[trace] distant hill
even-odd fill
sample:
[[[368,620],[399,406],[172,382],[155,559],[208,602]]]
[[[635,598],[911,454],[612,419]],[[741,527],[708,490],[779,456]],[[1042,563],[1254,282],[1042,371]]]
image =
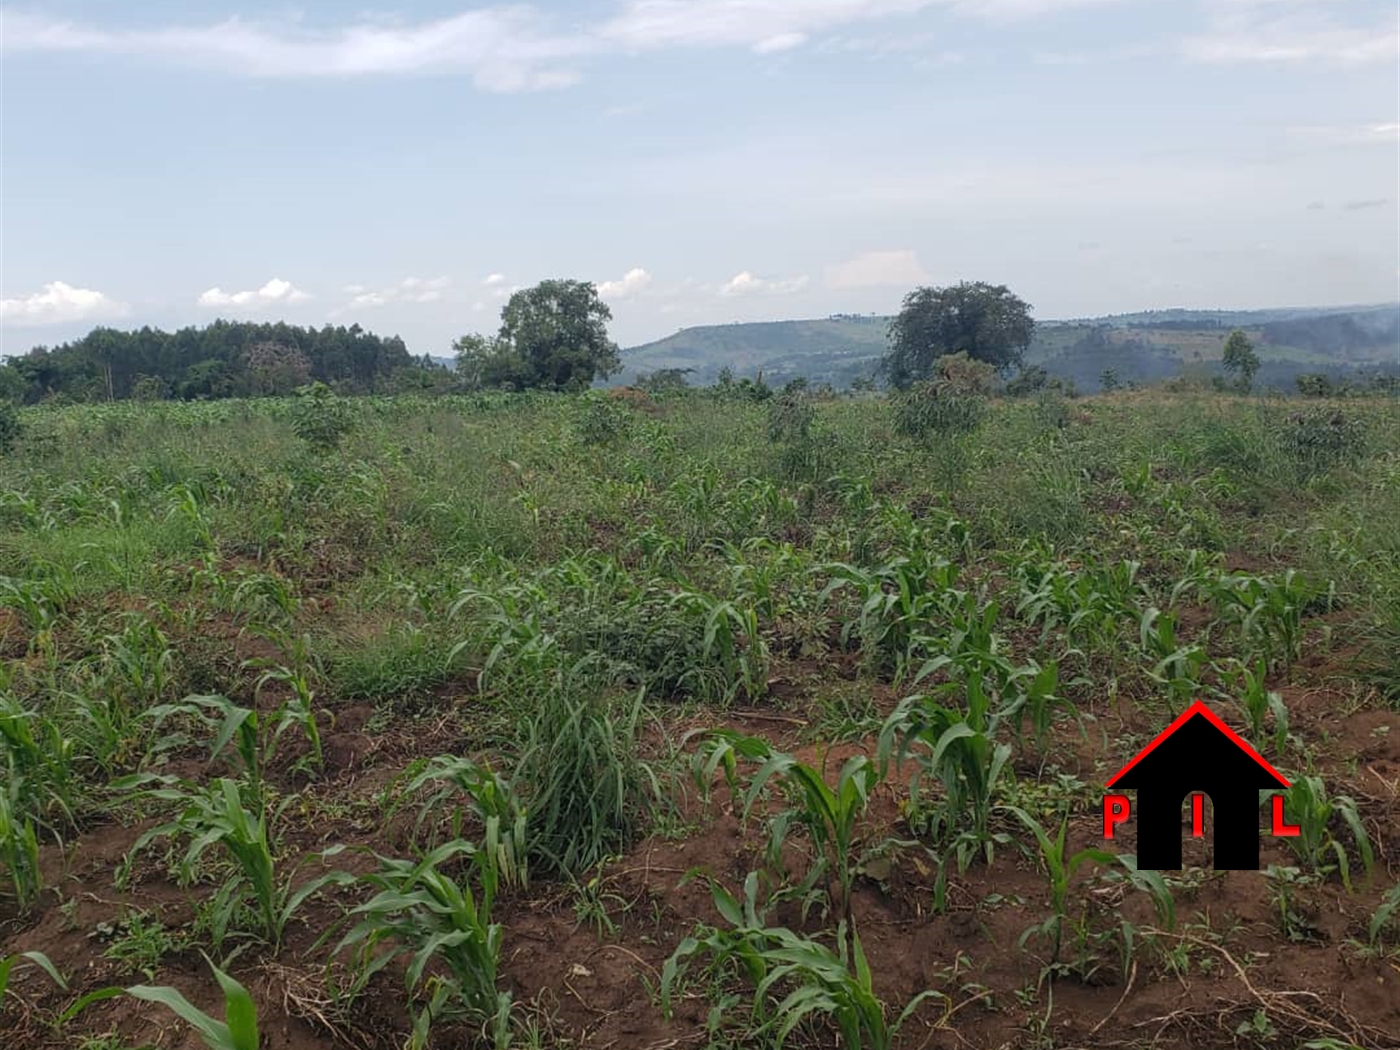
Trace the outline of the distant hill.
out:
[[[1400,304],[1339,308],[1292,308],[1252,311],[1152,311],[1095,318],[1039,321],[1026,359],[1086,391],[1097,390],[1101,373],[1111,367],[1123,382],[1152,383],[1180,374],[1184,370],[1217,371],[1224,341],[1231,329],[1243,328],[1255,344],[1263,363],[1258,382],[1290,389],[1297,374],[1317,371],[1341,378],[1378,369],[1400,370]],[[712,384],[724,367],[741,377],[761,374],[774,386],[798,376],[842,388],[858,377],[871,375],[886,349],[887,316],[836,315],[826,319],[697,326],[622,352],[624,370],[613,382],[628,383],[660,369],[693,369],[688,380],[695,385]]]
[[[665,369],[695,369],[689,380],[694,385],[712,385],[722,368],[729,368],[738,376],[755,376],[761,372],[770,383],[781,383],[798,376],[843,387],[859,376],[869,374],[878,358],[885,353],[888,317],[842,315],[824,320],[800,320],[701,326],[684,329],[667,338],[622,351],[624,370],[617,381],[632,382],[638,375]]]

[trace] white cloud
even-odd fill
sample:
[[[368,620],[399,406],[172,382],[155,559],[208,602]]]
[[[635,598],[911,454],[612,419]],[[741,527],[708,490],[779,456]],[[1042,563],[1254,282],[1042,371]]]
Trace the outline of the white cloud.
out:
[[[999,21],[1106,3],[1117,0],[626,0],[620,13],[599,27],[598,38],[627,50],[638,51],[677,46],[724,46],[747,47],[763,53],[799,46],[814,34],[857,23],[913,13],[933,7],[946,7],[960,13]]]
[[[293,24],[271,24],[232,18],[210,25],[131,30],[108,29],[36,15],[5,13],[0,31],[0,46],[11,51],[73,51],[136,55],[256,77],[298,77],[388,75],[412,73],[469,73],[480,89],[507,92],[568,86],[579,78],[565,63],[594,49],[594,44],[581,34],[551,34],[544,18],[531,7],[513,5],[478,9],[442,19],[411,24],[365,20],[334,30],[310,31]]]
[[[74,287],[62,281],[55,281],[44,285],[41,290],[26,297],[0,300],[0,322],[16,325],[36,325],[66,323],[88,320],[119,318],[129,313],[129,306],[94,290]]]
[[[746,270],[737,274],[720,287],[718,294],[727,297],[754,295],[767,295],[786,294],[798,291],[808,284],[808,276],[802,275],[788,279],[769,279],[758,277]]]
[[[928,279],[913,250],[867,252],[843,263],[827,268],[825,276],[827,287],[834,289],[851,289],[886,286],[914,286]]]
[[[1366,125],[1304,125],[1287,128],[1287,133],[1294,138],[1328,146],[1341,145],[1384,145],[1392,147],[1400,140],[1400,123],[1378,123]]]
[[[601,282],[597,287],[599,296],[606,299],[625,299],[638,294],[648,287],[652,281],[652,277],[645,269],[638,267],[627,271],[621,279]]]
[[[505,280],[505,275],[498,273],[492,273],[482,280],[483,286],[490,287],[494,287],[503,284]]]
[[[255,309],[277,304],[289,304],[308,300],[310,296],[287,281],[274,277],[258,289],[229,293],[216,286],[205,291],[197,299],[198,305],[211,308],[234,307]]]
[[[759,41],[752,46],[754,51],[759,54],[769,54],[793,49],[801,46],[809,40],[807,34],[800,32],[785,32]]]
[[[364,17],[340,27],[311,29],[296,20],[275,22],[232,18],[206,25],[170,25],[145,29],[115,29],[36,14],[0,12],[0,48],[6,51],[73,52],[127,55],[252,77],[279,78],[338,77],[434,73],[470,75],[483,91],[512,92],[565,87],[580,80],[576,64],[584,59],[681,47],[740,47],[766,54],[802,46],[815,34],[940,6],[962,15],[998,20],[1015,19],[1120,0],[620,0],[612,16],[594,24],[560,26],[558,19],[532,6],[514,3],[483,7],[447,17],[413,23],[397,19]]]
[[[350,285],[345,290],[351,297],[346,309],[361,307],[376,307],[394,303],[409,303],[418,304],[435,302],[442,298],[443,293],[450,284],[450,279],[444,276],[430,279],[411,277],[384,288],[372,289],[362,285]]]
[[[1305,0],[1233,0],[1219,5],[1209,32],[1182,41],[1182,51],[1189,60],[1206,63],[1242,63],[1317,64],[1351,66],[1396,61],[1400,56],[1400,20],[1392,14],[1389,21],[1363,26],[1342,24],[1324,7]]]

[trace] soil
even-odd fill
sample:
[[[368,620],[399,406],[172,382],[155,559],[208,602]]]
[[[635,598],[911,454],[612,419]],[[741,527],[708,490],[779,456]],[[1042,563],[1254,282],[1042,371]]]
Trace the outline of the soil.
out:
[[[1125,971],[1111,941],[1100,946],[1097,966],[1055,975],[1047,973],[1046,942],[1023,935],[1048,915],[1048,890],[1037,860],[1009,844],[951,877],[947,912],[932,910],[936,867],[922,847],[908,846],[870,862],[850,905],[880,996],[895,1014],[914,996],[933,990],[902,1030],[897,1045],[905,1048],[1101,1047],[1182,1048],[1300,1046],[1309,1040],[1334,1039],[1328,1046],[1400,1047],[1400,955],[1365,950],[1367,922],[1400,868],[1400,714],[1370,707],[1326,667],[1306,668],[1307,682],[1281,685],[1294,733],[1309,746],[1330,790],[1355,798],[1375,846],[1376,862],[1368,879],[1355,858],[1352,893],[1335,876],[1297,890],[1295,941],[1286,938],[1264,873],[1210,871],[1210,833],[1195,841],[1184,824],[1186,871],[1175,874],[1176,924],[1167,930],[1147,900],[1091,864],[1080,870],[1070,901],[1097,934],[1131,922],[1139,947]],[[762,861],[763,820],[739,820],[722,785],[708,799],[684,798],[677,819],[604,867],[592,892],[607,916],[581,914],[573,887],[544,881],[497,903],[504,934],[501,982],[546,1028],[546,1045],[651,1050],[707,1046],[708,989],[698,979],[683,987],[669,1021],[656,1002],[662,968],[682,937],[719,919],[700,870],[735,890]],[[83,1038],[115,1034],[124,1046],[198,1048],[198,1037],[164,1009],[124,997],[94,1003],[61,1029],[50,1022],[83,992],[146,981],[106,956],[103,935],[133,909],[157,916],[171,930],[188,925],[210,886],[180,887],[169,870],[179,855],[151,848],[135,860],[126,889],[115,889],[113,875],[148,823],[107,823],[42,850],[51,892],[32,916],[0,915],[0,951],[43,951],[69,979],[65,992],[34,966],[17,965],[0,1025],[0,1046],[17,1050],[83,1046]],[[341,868],[368,871],[370,850],[391,854],[406,849],[414,832],[410,813],[387,817],[382,794],[412,759],[475,749],[458,715],[483,701],[461,682],[436,696],[435,716],[378,730],[368,705],[342,706],[326,729],[324,777],[312,782],[294,769],[292,751],[271,776],[278,791],[297,798],[284,814],[280,849],[311,877],[317,852],[335,843],[357,847],[335,858]],[[410,1028],[401,971],[387,970],[349,1007],[336,1004],[322,938],[335,929],[349,897],[337,891],[304,907],[278,953],[250,944],[229,965],[257,999],[265,1050],[398,1050]],[[1070,850],[1103,845],[1098,797],[1104,780],[1162,725],[1121,696],[1116,706],[1095,712],[1086,730],[1061,724],[1039,759],[1021,757],[1022,782],[1073,773],[1086,787],[1070,825]],[[667,729],[722,725],[767,738],[834,776],[849,755],[874,752],[874,739],[829,744],[812,738],[821,716],[814,703],[833,667],[795,663],[775,670],[770,707],[690,714]],[[864,847],[913,838],[902,816],[909,770],[897,770],[875,793],[861,827]],[[221,1012],[219,990],[197,950],[179,950],[162,958],[152,983],[173,985],[211,1014]],[[795,905],[779,911],[779,920],[817,935],[835,926],[835,916],[803,915]],[[434,1027],[434,1046],[474,1046],[474,1032],[442,1024]],[[1285,843],[1265,835],[1262,866],[1296,864]],[[193,751],[171,769],[199,779],[217,771]],[[791,1045],[837,1047],[837,1033],[817,1026]],[[1112,845],[1123,853],[1136,848],[1131,820]],[[877,685],[874,706],[887,711],[899,694]],[[730,1009],[742,1018],[747,998]]]

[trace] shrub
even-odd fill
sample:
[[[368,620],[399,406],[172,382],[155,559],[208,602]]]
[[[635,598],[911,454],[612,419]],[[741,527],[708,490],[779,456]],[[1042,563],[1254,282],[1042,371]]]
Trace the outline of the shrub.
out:
[[[318,382],[296,389],[298,400],[293,410],[292,430],[316,452],[325,453],[335,450],[352,427],[348,406],[325,384]]]
[[[1276,445],[1303,478],[1323,473],[1335,467],[1355,463],[1365,453],[1366,439],[1364,422],[1354,415],[1349,417],[1338,409],[1314,408],[1291,414],[1273,429]]]
[[[625,436],[631,428],[632,416],[620,398],[590,391],[582,398],[580,410],[574,428],[580,442],[586,445],[603,445],[610,444]]]
[[[933,436],[947,437],[970,434],[980,425],[987,411],[987,397],[996,373],[990,365],[970,359],[965,353],[943,356],[935,363],[933,379],[913,386],[896,400],[896,421],[899,431],[917,440]]]
[[[14,407],[8,404],[0,404],[0,453],[8,452],[20,438],[23,428],[19,420],[17,412]]]

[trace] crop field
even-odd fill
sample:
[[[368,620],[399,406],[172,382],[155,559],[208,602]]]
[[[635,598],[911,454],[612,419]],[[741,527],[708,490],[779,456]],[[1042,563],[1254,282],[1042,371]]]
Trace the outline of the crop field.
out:
[[[650,397],[637,392],[87,405],[27,408],[0,468],[0,1044],[5,1050],[531,1048],[1302,1048],[1400,1048],[1400,405],[1393,400],[1295,401],[1149,393],[995,402],[973,432],[929,441],[903,436],[884,398],[746,400],[741,388]],[[1103,838],[1105,782],[1195,700],[1202,700],[1290,781],[1284,812],[1299,836],[1262,835],[1261,871],[1214,871],[1211,808],[1199,837],[1182,807],[1183,870],[1139,869],[1135,819]]]

